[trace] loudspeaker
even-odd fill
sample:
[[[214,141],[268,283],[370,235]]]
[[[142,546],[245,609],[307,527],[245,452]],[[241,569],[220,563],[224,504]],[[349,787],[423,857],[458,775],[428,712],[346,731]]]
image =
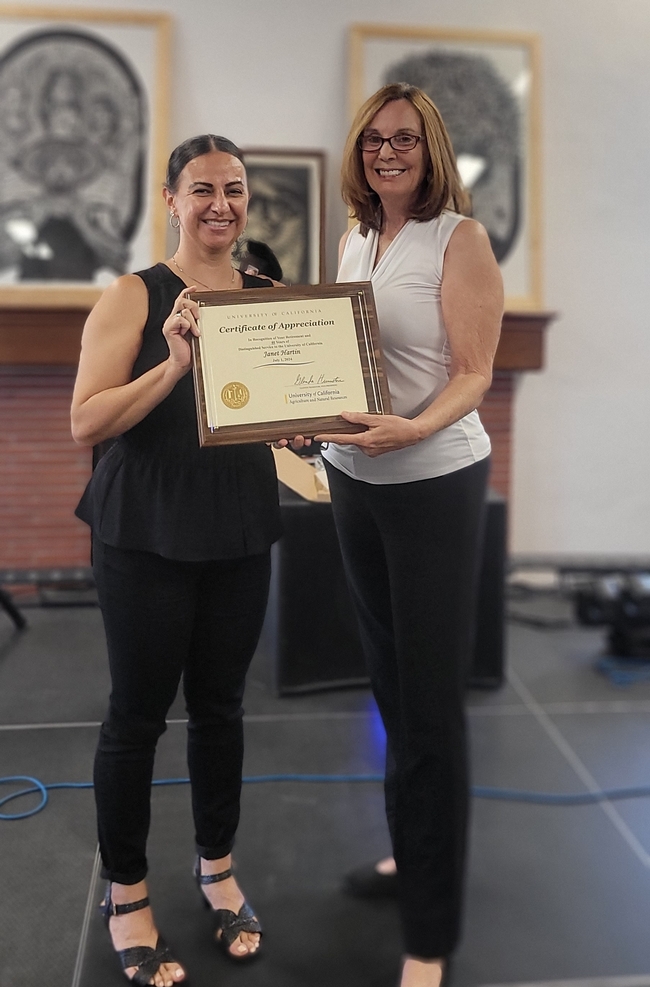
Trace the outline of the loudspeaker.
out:
[[[355,617],[348,591],[330,504],[307,501],[280,483],[280,500],[284,533],[272,550],[272,573],[269,601],[261,640],[271,672],[271,683],[279,695],[369,684]]]
[[[473,653],[468,681],[468,688],[498,688],[504,681],[504,663],[505,593],[507,542],[507,507],[505,499],[494,491],[489,491],[487,499],[481,560],[479,572]]]
[[[266,658],[271,686],[281,695],[366,685],[368,680],[354,613],[347,587],[330,504],[306,501],[280,483],[280,501],[285,535],[273,546],[270,596],[260,644]],[[496,688],[503,682],[503,650],[506,508],[504,499],[490,492],[486,513],[484,548],[480,570],[475,642],[468,686],[481,688]]]

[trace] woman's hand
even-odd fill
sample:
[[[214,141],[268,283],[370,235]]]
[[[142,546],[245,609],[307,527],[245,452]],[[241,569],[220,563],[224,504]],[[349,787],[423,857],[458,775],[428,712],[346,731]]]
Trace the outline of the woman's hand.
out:
[[[373,458],[388,452],[394,451],[414,445],[424,437],[416,421],[393,415],[377,415],[359,412],[344,412],[340,414],[346,421],[366,426],[366,431],[358,433],[319,434],[314,438],[320,442],[332,442],[338,444],[354,444],[366,455]]]
[[[297,451],[305,447],[311,446],[312,438],[299,435],[291,439],[287,439],[285,438],[274,441],[272,444],[274,448],[279,449],[289,446],[295,451]]]
[[[183,289],[176,299],[169,316],[161,327],[169,348],[169,363],[173,369],[183,375],[190,369],[192,356],[191,347],[187,336],[188,332],[196,337],[200,337],[200,331],[198,325],[199,307],[197,302],[188,298],[187,293],[197,290],[194,285]]]

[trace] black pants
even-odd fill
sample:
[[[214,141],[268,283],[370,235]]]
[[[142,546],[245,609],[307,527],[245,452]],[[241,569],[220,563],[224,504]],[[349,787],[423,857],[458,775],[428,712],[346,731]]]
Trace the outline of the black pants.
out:
[[[407,953],[422,958],[447,957],[454,949],[459,939],[466,850],[468,811],[468,781],[464,697],[472,635],[480,544],[489,461],[485,460],[442,477],[402,484],[376,485],[357,480],[327,465],[336,525],[374,693],[387,734],[386,810],[399,878],[400,909]]]
[[[188,717],[188,759],[197,850],[205,859],[218,859],[231,851],[238,822],[243,755],[242,700],[246,673],[257,644],[265,612],[270,574],[270,553],[233,560],[206,562],[178,562],[145,552],[120,550],[95,541],[93,566],[106,631],[112,686],[108,716],[101,728],[94,773],[100,847],[104,878],[124,884],[135,884],[147,874],[146,844],[150,819],[150,794],[156,742],[165,729],[165,718],[182,677]]]

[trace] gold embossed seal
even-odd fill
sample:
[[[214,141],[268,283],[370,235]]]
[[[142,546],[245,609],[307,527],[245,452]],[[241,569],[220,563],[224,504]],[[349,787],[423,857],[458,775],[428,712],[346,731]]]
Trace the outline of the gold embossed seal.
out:
[[[250,393],[245,384],[237,381],[233,381],[225,385],[221,392],[221,399],[224,405],[231,409],[239,409],[245,406],[248,402],[250,398]]]

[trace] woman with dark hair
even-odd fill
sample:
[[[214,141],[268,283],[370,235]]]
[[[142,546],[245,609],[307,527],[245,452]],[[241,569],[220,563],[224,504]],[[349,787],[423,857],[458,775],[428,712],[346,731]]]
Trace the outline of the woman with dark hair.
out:
[[[264,443],[202,448],[198,444],[189,337],[198,335],[198,304],[187,297],[191,291],[270,287],[273,282],[239,272],[230,263],[233,245],[246,226],[248,193],[242,153],[227,139],[205,134],[182,143],[171,155],[163,192],[172,227],[179,230],[179,247],[168,261],[116,280],[103,294],[87,320],[72,407],[72,432],[77,443],[91,446],[118,437],[98,464],[76,513],[92,527],[94,572],[106,631],[112,686],[108,715],[100,731],[94,774],[102,873],[109,883],[102,908],[126,976],[135,983],[169,987],[186,976],[158,934],[149,905],[146,887],[150,792],[156,744],[182,676],[188,718],[188,757],[196,842],[196,880],[214,914],[217,940],[228,956],[239,961],[255,957],[259,952],[260,926],[232,876],[230,855],[238,822],[243,753],[242,700],[246,672],[255,649],[265,613],[270,570],[270,545],[281,535],[276,476],[271,449]]]
[[[393,414],[342,413],[344,418],[367,427],[362,433],[317,435],[330,446],[324,451],[335,519],[375,696],[387,732],[386,809],[396,867],[401,921],[406,947],[400,987],[439,987],[446,961],[458,942],[465,858],[468,794],[463,696],[468,660],[482,515],[491,446],[476,411],[489,384],[499,334],[503,299],[501,277],[483,226],[462,215],[467,203],[445,127],[432,101],[414,86],[398,83],[384,86],[361,107],[353,123],[343,156],[343,196],[358,224],[342,238],[338,281],[372,280]]]

